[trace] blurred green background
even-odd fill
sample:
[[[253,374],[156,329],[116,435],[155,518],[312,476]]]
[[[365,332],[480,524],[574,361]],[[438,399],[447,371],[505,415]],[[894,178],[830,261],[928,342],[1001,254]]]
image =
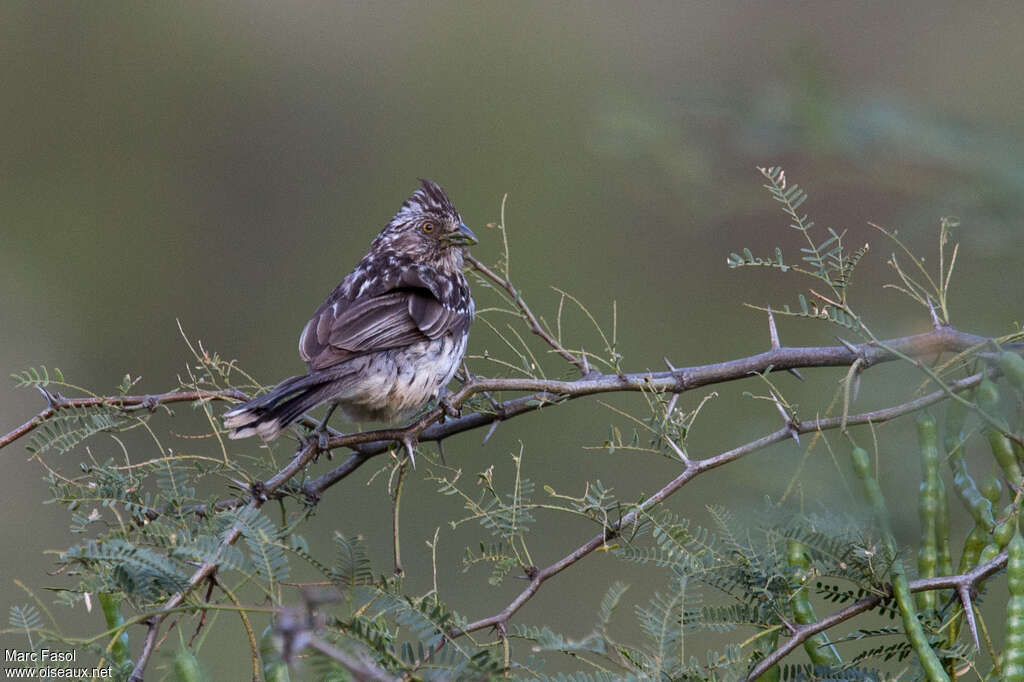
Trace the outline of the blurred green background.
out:
[[[617,300],[618,348],[629,371],[720,361],[766,349],[765,318],[740,303],[791,303],[798,283],[766,271],[729,271],[724,260],[731,250],[802,246],[761,186],[757,166],[780,165],[812,195],[804,207],[820,225],[849,230],[849,244],[872,243],[852,297],[880,335],[898,335],[927,328],[922,310],[882,289],[890,248],[866,222],[885,224],[934,262],[939,217],[957,215],[962,246],[952,307],[954,323],[979,334],[1003,334],[1020,318],[1024,156],[1024,8],[1019,3],[898,3],[466,3],[212,3],[8,2],[0,4],[0,103],[0,365],[6,374],[45,363],[95,391],[113,391],[125,373],[143,377],[137,389],[155,393],[174,387],[190,356],[175,323],[267,384],[301,371],[295,340],[308,317],[423,176],[440,182],[482,239],[474,253],[491,263],[501,254],[494,223],[506,192],[513,278],[537,312],[551,320],[559,299],[551,285],[573,292],[607,325]],[[582,449],[602,442],[618,418],[589,399],[506,423],[484,448],[472,432],[447,443],[447,460],[471,475],[492,465],[507,484],[511,452],[525,452],[524,474],[574,495],[595,478],[627,498],[659,488],[678,471],[672,462]],[[29,601],[13,580],[39,587],[66,584],[45,552],[70,545],[67,512],[49,505],[41,468],[16,445],[3,451],[5,513],[0,520],[0,607]],[[792,442],[710,474],[673,499],[670,506],[704,524],[707,503],[757,508],[765,494],[778,499],[804,457]],[[374,464],[329,492],[306,533],[315,547],[336,529],[367,534],[378,571],[389,570],[389,505],[380,477],[367,487]],[[619,564],[595,555],[571,577],[555,578],[518,618],[582,636]],[[741,397],[759,385],[724,385],[692,436],[691,454],[706,457],[778,426],[773,408]],[[517,580],[489,589],[484,570],[458,574],[462,547],[486,536],[482,528],[442,532],[441,595],[471,619],[491,614],[521,588]],[[457,501],[437,496],[420,473],[405,494],[407,570],[412,591],[429,588],[429,553],[421,541],[459,512]],[[840,472],[822,450],[807,460],[801,501],[807,509],[853,506]],[[541,517],[534,542],[537,563],[549,564],[594,532],[558,517]],[[895,428],[884,481],[889,491],[916,490],[919,469],[910,436]],[[42,408],[39,395],[0,386],[0,431],[7,432]],[[919,376],[873,372],[865,376],[865,408],[898,400]],[[820,369],[804,385],[778,380],[808,411],[828,400],[839,373]],[[783,343],[833,344],[836,327],[783,321]],[[248,663],[239,655],[200,656],[215,679],[243,679]],[[566,320],[570,342],[599,352],[597,336],[576,315]],[[99,631],[100,615],[60,610],[71,631]],[[496,338],[478,323],[469,352],[506,353]],[[903,495],[899,528],[910,542],[916,529],[912,495]],[[97,458],[121,456],[118,444],[101,436],[90,444]],[[244,646],[240,627],[222,626],[227,651]],[[636,570],[634,602],[656,587]],[[615,396],[616,407],[640,409],[640,396]],[[207,445],[182,438],[175,448],[199,451]],[[54,461],[72,467],[82,452]]]

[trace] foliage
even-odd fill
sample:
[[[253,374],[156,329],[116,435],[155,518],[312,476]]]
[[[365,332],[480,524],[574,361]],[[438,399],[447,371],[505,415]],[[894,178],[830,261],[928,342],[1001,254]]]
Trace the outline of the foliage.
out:
[[[607,438],[588,448],[632,457],[661,456],[682,464],[681,474],[652,495],[623,496],[606,481],[581,479],[576,491],[561,491],[523,475],[528,446],[510,454],[511,477],[493,464],[474,475],[422,451],[420,476],[462,508],[446,529],[470,531],[475,540],[461,552],[465,589],[525,589],[500,615],[475,621],[453,610],[437,588],[414,594],[399,564],[399,504],[406,467],[400,446],[382,467],[395,512],[392,527],[365,519],[362,533],[394,536],[395,572],[374,571],[362,536],[334,532],[334,547],[312,547],[299,532],[313,519],[321,495],[375,453],[358,449],[329,484],[321,484],[305,458],[318,439],[299,439],[296,454],[254,445],[245,457],[229,457],[215,404],[266,389],[236,364],[186,339],[192,358],[174,392],[135,400],[129,375],[106,397],[67,382],[61,370],[34,367],[12,376],[18,386],[41,391],[48,406],[26,442],[52,490],[49,502],[66,507],[76,542],[58,554],[62,586],[54,591],[60,609],[102,602],[104,619],[91,635],[70,635],[47,603],[26,586],[29,602],[10,607],[8,630],[34,650],[58,644],[86,649],[125,679],[134,665],[126,639],[170,614],[177,620],[178,642],[168,676],[192,679],[209,632],[237,621],[247,637],[254,678],[288,679],[289,672],[321,678],[486,679],[510,676],[541,680],[739,680],[761,663],[766,680],[838,680],[939,679],[955,671],[998,674],[1002,661],[1020,661],[1016,631],[1001,652],[969,600],[958,602],[947,584],[917,602],[905,598],[916,585],[903,569],[916,559],[932,578],[952,557],[939,541],[952,513],[940,475],[935,420],[928,421],[926,479],[920,492],[926,529],[920,547],[899,547],[877,481],[887,443],[871,426],[854,428],[850,411],[860,374],[867,366],[863,348],[849,345],[849,367],[813,429],[797,418],[796,408],[763,367],[757,374],[767,394],[787,423],[777,440],[813,430],[808,446],[851,461],[841,469],[866,499],[862,516],[795,509],[787,497],[767,499],[756,518],[743,517],[724,503],[707,506],[704,526],[674,511],[666,500],[698,474],[741,457],[747,445],[708,459],[694,459],[687,439],[714,392],[708,392],[688,411],[678,407],[684,370],[626,376],[615,305],[606,325],[574,295],[559,289],[552,319],[534,313],[513,283],[503,201],[501,221],[493,225],[504,251],[493,268],[474,262],[475,289],[490,296],[478,323],[506,352],[470,356],[471,365],[537,388],[478,391],[464,396],[463,415],[493,429],[516,414],[556,406],[595,391],[579,385],[597,376],[643,397],[629,409],[601,402],[611,415]],[[808,195],[778,168],[767,168],[764,185],[804,244],[795,263],[778,247],[766,258],[744,248],[727,257],[731,268],[764,267],[813,281],[796,303],[758,308],[774,315],[831,321],[908,364],[949,404],[945,443],[954,489],[975,529],[964,549],[959,574],[993,566],[964,589],[982,589],[1007,544],[1019,551],[1019,493],[997,514],[1002,488],[975,484],[962,456],[969,443],[989,443],[1013,490],[1020,490],[1023,368],[1015,335],[960,349],[950,357],[919,357],[881,339],[853,304],[854,274],[869,251],[867,244],[851,249],[847,231],[818,229],[802,210]],[[571,634],[526,622],[515,611],[559,571],[576,569],[594,551],[614,556],[622,571]],[[948,250],[954,220],[940,226],[938,272],[932,273],[891,231],[877,228],[901,255],[888,261],[899,281],[891,287],[919,304],[938,330],[950,323],[948,296],[958,249]],[[593,538],[543,570],[536,561],[538,539],[557,540],[562,519],[589,530]],[[201,428],[193,447],[177,450],[164,444],[175,401],[188,402]],[[803,638],[805,653],[767,660],[792,636],[818,625],[815,610],[857,612]],[[562,320],[576,314],[593,329],[587,338],[568,338]],[[99,460],[88,444],[109,437],[124,456]],[[828,442],[823,424],[835,414],[848,446]],[[147,458],[128,442],[128,431],[145,436],[158,454]],[[629,587],[652,575],[656,589],[649,595]],[[894,407],[890,419],[919,410],[911,401]],[[1011,574],[1013,606],[1019,611],[1019,576]],[[435,554],[434,576],[440,530],[426,543]],[[258,639],[253,622],[270,622]],[[1020,551],[1011,555],[1011,572],[1019,568]],[[871,614],[854,626],[845,622],[865,612]],[[857,441],[871,442],[877,462]],[[527,397],[505,398],[513,390],[528,390]],[[980,627],[985,649],[973,644]]]

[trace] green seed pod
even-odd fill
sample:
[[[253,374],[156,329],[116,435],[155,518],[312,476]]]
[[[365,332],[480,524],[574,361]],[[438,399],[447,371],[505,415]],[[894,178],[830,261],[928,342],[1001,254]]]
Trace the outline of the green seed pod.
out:
[[[907,637],[929,682],[949,682],[949,677],[940,660],[931,646],[920,622],[917,617],[916,609],[904,567],[898,553],[896,543],[892,533],[884,497],[876,479],[871,475],[869,454],[862,448],[854,446],[851,452],[851,463],[877,520],[884,530],[884,540],[887,550],[894,558],[890,571],[890,577],[893,588],[893,593]]]
[[[949,504],[944,482],[940,477],[938,481],[939,499],[939,511],[936,517],[936,536],[938,543],[938,575],[951,575],[953,570],[949,529]]]
[[[1008,429],[1005,420],[1000,414],[1000,394],[997,385],[986,376],[979,384],[975,393],[975,400],[978,407],[987,417],[988,428],[990,431],[993,427],[993,423],[998,426],[998,430],[1004,432]],[[1011,481],[1016,480],[1020,479],[1011,479]]]
[[[1001,549],[1005,548],[1011,539],[1017,528],[1017,520],[1012,503],[1004,507],[1001,516],[1005,519],[997,524],[992,533],[992,541]]]
[[[949,464],[953,474],[953,486],[958,497],[971,514],[976,522],[990,529],[994,524],[992,504],[980,490],[969,473],[962,455],[956,456],[950,455]],[[997,490],[1001,492],[1001,488]]]
[[[921,578],[930,578],[937,576],[938,552],[938,538],[937,529],[941,503],[940,497],[939,460],[937,437],[937,425],[935,420],[928,412],[920,412],[916,421],[922,468],[922,481],[919,492],[919,516],[921,533],[918,554],[918,571]],[[936,609],[938,596],[935,591],[925,590],[916,594],[918,609],[931,611]]]
[[[1007,571],[1009,598],[1007,606],[1005,643],[1003,657],[1003,680],[1010,682],[1024,682],[1024,538],[1016,531],[1008,544],[1008,560]]]
[[[1007,479],[1012,485],[1017,486],[1021,485],[1022,473],[1010,440],[996,429],[990,428],[987,433],[989,442],[993,455]]]
[[[788,562],[793,569],[794,584],[791,594],[790,603],[792,607],[794,619],[801,625],[817,622],[813,608],[809,600],[805,583],[809,578],[809,564],[804,544],[789,538],[786,545]],[[812,663],[822,665],[839,665],[843,663],[837,651],[824,633],[819,633],[807,639],[804,643],[804,648]]]
[[[982,380],[976,388],[975,397],[978,407],[984,411],[994,415],[998,408],[1000,398],[998,389],[995,383],[986,376]]]
[[[174,680],[177,682],[200,682],[205,679],[202,674],[200,668],[199,663],[192,651],[182,645],[173,660]]]
[[[1003,374],[1014,388],[1020,391],[1024,391],[1024,359],[1016,353],[1006,351],[1002,353],[1000,357],[1000,368]]]
[[[992,504],[978,487],[968,470],[964,456],[963,439],[963,429],[967,412],[967,406],[957,400],[951,400],[948,405],[946,414],[944,446],[948,457],[949,466],[953,476],[953,485],[958,497],[969,511],[976,522],[990,530],[994,525]]]
[[[121,594],[101,592],[98,596],[98,600],[101,606],[108,629],[113,629],[124,625],[125,620],[121,609],[122,601]],[[130,662],[130,655],[129,636],[126,629],[116,638],[110,647],[110,659],[118,667],[126,665]]]
[[[877,481],[871,473],[870,454],[864,449],[856,445],[851,451],[851,461],[856,475],[860,479],[868,502],[873,511],[877,521],[886,533],[891,535],[891,527],[883,494]]]
[[[983,549],[978,559],[977,565],[985,564],[998,556],[1002,549],[994,542],[989,542]],[[979,589],[980,591],[980,584]]]
[[[980,490],[981,494],[994,505],[998,503],[1002,493],[1002,482],[996,476],[989,474],[982,483]]]
[[[983,528],[976,525],[970,532],[965,540],[960,562],[957,571],[959,573],[963,573],[975,567],[979,562],[982,551],[989,542],[990,538],[989,532]]]

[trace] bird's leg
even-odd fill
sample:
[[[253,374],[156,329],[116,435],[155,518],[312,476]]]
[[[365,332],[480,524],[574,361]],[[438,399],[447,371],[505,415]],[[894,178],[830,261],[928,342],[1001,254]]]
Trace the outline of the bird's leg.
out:
[[[329,433],[327,429],[327,425],[330,418],[339,404],[334,401],[329,407],[325,415],[313,433],[317,437],[318,449],[322,452],[329,452],[328,446],[329,440]]]
[[[451,394],[445,386],[439,390],[437,400],[438,405],[443,411],[445,416],[453,419],[461,416],[461,409],[457,407],[451,402],[450,397]]]

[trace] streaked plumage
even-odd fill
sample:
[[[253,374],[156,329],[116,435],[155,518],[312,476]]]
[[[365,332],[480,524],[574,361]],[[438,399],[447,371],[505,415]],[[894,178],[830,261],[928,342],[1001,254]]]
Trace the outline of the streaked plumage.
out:
[[[464,355],[475,306],[463,272],[463,247],[476,241],[441,187],[425,179],[371,244],[370,250],[318,308],[300,335],[299,352],[307,367],[307,374],[286,379],[273,390],[227,412],[223,419],[232,439],[258,435],[269,441],[310,408],[331,401],[353,422],[394,422],[409,416],[434,397],[450,382]]]

